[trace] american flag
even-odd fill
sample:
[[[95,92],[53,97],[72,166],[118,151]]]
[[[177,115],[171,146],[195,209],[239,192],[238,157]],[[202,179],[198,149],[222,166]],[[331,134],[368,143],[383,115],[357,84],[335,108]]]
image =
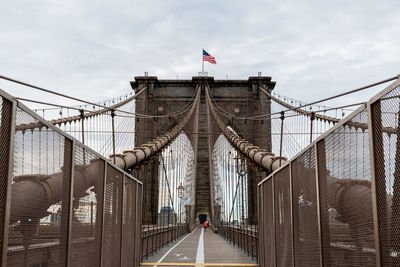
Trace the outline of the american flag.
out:
[[[215,58],[213,57],[204,50],[203,51],[203,61],[207,61],[211,63],[212,64],[216,64]]]

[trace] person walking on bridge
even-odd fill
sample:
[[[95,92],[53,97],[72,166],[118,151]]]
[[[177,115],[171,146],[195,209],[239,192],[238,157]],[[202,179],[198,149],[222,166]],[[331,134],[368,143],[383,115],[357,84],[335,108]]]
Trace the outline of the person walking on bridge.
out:
[[[207,225],[207,221],[204,221],[203,226],[204,224],[204,231],[206,231],[208,223]]]

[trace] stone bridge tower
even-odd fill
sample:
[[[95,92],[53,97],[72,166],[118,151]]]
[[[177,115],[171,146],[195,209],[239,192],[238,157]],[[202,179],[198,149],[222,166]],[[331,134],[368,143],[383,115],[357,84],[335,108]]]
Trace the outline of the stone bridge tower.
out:
[[[194,204],[190,211],[192,223],[201,215],[205,215],[214,223],[213,217],[215,213],[213,183],[210,170],[212,165],[211,159],[214,145],[221,132],[218,126],[211,116],[205,97],[205,84],[209,87],[214,102],[222,109],[233,116],[221,116],[225,123],[234,129],[237,134],[256,145],[271,151],[271,125],[269,119],[261,120],[253,120],[235,119],[235,116],[244,117],[250,117],[270,113],[270,100],[266,98],[264,94],[260,94],[258,87],[264,84],[270,92],[275,87],[275,82],[271,81],[271,77],[250,77],[246,80],[216,80],[212,77],[194,77],[190,80],[161,80],[153,76],[140,76],[130,83],[135,92],[144,84],[148,88],[136,101],[136,114],[160,115],[158,118],[137,118],[135,128],[135,145],[143,144],[173,128],[184,113],[179,116],[164,116],[176,112],[182,111],[189,106],[195,95],[196,88],[201,87],[201,99],[200,104],[184,131],[191,142],[194,153],[195,183],[195,195]],[[147,163],[146,174],[143,181],[144,187],[145,208],[144,223],[154,223],[157,216],[158,190],[158,158]],[[257,195],[256,186],[260,179],[249,167],[248,180],[248,210],[250,224],[257,220]]]

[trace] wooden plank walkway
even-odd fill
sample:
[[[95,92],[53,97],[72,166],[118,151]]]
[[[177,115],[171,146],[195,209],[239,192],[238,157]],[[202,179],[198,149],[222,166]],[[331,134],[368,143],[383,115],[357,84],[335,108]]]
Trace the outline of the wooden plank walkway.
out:
[[[235,247],[224,239],[220,235],[216,234],[209,229],[205,230],[199,226],[191,233],[183,236],[183,237],[159,250],[158,252],[144,260],[141,266],[257,266],[255,259],[253,260],[237,247]]]

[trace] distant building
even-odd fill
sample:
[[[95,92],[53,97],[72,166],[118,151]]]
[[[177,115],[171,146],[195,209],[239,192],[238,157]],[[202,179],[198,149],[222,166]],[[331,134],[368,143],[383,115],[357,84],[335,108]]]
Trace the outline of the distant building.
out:
[[[52,213],[50,216],[50,222],[56,223],[54,222],[56,222],[60,223],[61,221],[61,208],[59,208],[56,213]]]
[[[161,208],[159,213],[158,214],[158,224],[161,225],[170,225],[175,224],[176,220],[176,213],[173,212],[172,208],[168,206],[165,206]]]
[[[77,220],[82,223],[90,223],[96,220],[96,214],[97,204],[92,201],[90,202],[80,202],[79,204],[79,208],[74,210],[74,215]]]

